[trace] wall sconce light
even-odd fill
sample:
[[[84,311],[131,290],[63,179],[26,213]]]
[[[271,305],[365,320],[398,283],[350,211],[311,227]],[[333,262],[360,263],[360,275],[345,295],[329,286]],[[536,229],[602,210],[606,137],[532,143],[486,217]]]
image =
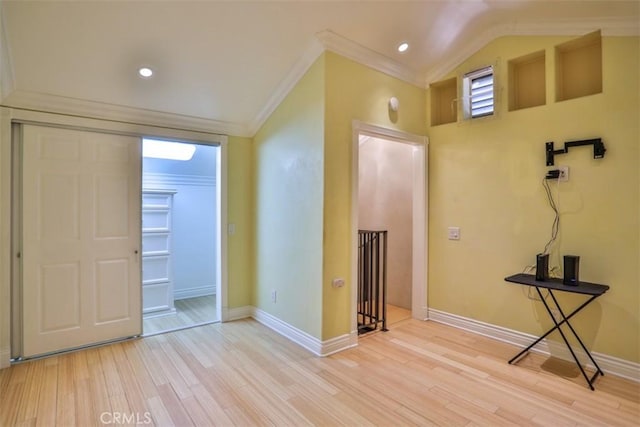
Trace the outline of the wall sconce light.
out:
[[[397,112],[399,107],[399,102],[397,98],[395,97],[390,97],[388,105],[389,105],[389,109],[394,112]]]

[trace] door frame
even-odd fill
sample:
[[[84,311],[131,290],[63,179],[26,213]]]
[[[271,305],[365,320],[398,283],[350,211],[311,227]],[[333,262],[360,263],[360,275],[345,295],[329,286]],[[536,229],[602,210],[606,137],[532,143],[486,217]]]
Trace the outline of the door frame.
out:
[[[13,300],[20,297],[20,284],[11,279],[19,276],[19,262],[17,255],[21,250],[21,246],[16,206],[22,193],[18,191],[20,183],[16,181],[15,172],[22,160],[13,147],[13,134],[14,124],[32,124],[51,127],[57,127],[139,137],[148,137],[220,146],[218,175],[219,183],[216,198],[219,203],[218,230],[217,246],[219,250],[217,281],[216,288],[220,295],[217,299],[218,311],[221,321],[225,320],[223,314],[228,304],[228,287],[227,270],[228,264],[227,241],[227,164],[228,136],[217,133],[141,124],[68,115],[16,108],[0,107],[0,208],[0,295],[0,369],[9,366],[12,358],[21,352],[21,341],[15,338],[15,319],[21,315],[15,312]]]
[[[412,188],[413,194],[413,205],[412,272],[412,317],[421,320],[428,319],[428,309],[427,293],[428,285],[428,247],[427,243],[428,233],[428,176],[427,172],[428,158],[428,140],[427,136],[421,136],[370,124],[354,120],[352,126],[352,173],[351,206],[351,334],[357,336],[357,265],[358,243],[359,193],[359,138],[363,135],[399,143],[407,144],[413,147],[413,159],[414,181]]]

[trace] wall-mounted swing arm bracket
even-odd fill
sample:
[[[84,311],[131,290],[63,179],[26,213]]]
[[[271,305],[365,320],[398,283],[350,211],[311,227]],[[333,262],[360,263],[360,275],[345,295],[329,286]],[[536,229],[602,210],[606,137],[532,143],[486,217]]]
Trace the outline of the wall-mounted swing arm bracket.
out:
[[[546,161],[546,166],[554,166],[554,155],[561,154],[567,153],[570,147],[573,147],[589,145],[593,145],[593,155],[594,159],[600,159],[604,157],[606,150],[602,141],[600,138],[575,141],[569,141],[565,142],[564,149],[554,150],[554,143],[553,141],[545,143]]]

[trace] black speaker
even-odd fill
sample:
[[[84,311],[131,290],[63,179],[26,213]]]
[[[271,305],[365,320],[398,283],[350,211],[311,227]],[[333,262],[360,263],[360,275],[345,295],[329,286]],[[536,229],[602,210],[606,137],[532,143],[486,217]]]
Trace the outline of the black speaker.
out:
[[[579,283],[579,265],[580,257],[572,255],[564,255],[564,278],[563,283],[566,285],[570,285],[577,286]]]
[[[537,281],[547,281],[549,277],[548,274],[548,258],[549,258],[548,254],[536,254],[536,272],[535,277]]]

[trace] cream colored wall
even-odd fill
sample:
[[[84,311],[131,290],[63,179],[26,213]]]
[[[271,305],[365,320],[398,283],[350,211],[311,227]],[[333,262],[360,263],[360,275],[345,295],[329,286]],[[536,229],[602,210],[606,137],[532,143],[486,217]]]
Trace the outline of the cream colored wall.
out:
[[[594,161],[591,147],[572,148],[570,152],[556,157],[556,164],[570,166],[570,181],[552,186],[561,210],[560,237],[551,259],[553,265],[561,264],[561,254],[575,254],[581,256],[580,275],[581,280],[609,284],[611,289],[574,318],[572,322],[588,347],[594,351],[640,363],[640,256],[639,97],[640,43],[638,37],[604,37],[603,42],[603,93],[555,103],[554,46],[571,38],[563,37],[505,37],[492,42],[458,67],[452,75],[460,75],[482,65],[495,63],[500,98],[496,117],[430,127],[429,202],[429,303],[431,308],[536,335],[549,328],[550,323],[541,303],[527,298],[527,288],[503,282],[503,277],[520,272],[532,262],[550,237],[553,216],[541,184],[546,171],[544,146],[546,141],[554,141],[557,149],[569,140],[602,137],[608,151],[604,159]],[[542,49],[546,49],[546,105],[512,112],[507,112],[506,69],[508,60]],[[461,226],[461,241],[447,241],[447,226]],[[560,301],[568,306],[578,305],[585,298],[563,294]]]
[[[368,230],[388,230],[387,263],[387,303],[411,310],[412,298],[412,260],[413,174],[413,149],[411,145],[369,137],[365,137],[359,144],[359,153],[358,228]]]
[[[311,67],[258,132],[254,139],[253,157],[255,194],[254,210],[255,214],[255,283],[254,306],[317,338],[321,336],[323,233],[323,175],[325,59],[322,55]],[[277,299],[275,303],[271,300],[271,291],[277,291]]]
[[[253,173],[252,150],[252,138],[228,136],[228,143],[227,169],[228,177],[227,218],[229,224],[235,224],[235,233],[228,236],[228,287],[227,291],[229,308],[237,308],[251,305],[253,301],[253,237],[254,233],[253,226]]]
[[[350,333],[351,306],[350,273],[352,259],[351,248],[351,228],[352,126],[354,120],[420,135],[425,133],[425,90],[412,85],[330,52],[326,52],[326,84],[324,174],[324,228],[322,290],[323,295],[322,314],[322,339],[328,339]],[[391,114],[388,109],[388,99],[394,95],[400,102],[399,112]],[[347,285],[341,288],[332,288],[331,283],[334,278],[345,278]]]

